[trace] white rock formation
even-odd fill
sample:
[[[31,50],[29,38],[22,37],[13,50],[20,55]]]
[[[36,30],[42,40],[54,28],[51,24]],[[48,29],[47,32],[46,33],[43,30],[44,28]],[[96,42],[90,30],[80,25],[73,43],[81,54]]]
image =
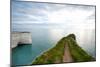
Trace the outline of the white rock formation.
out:
[[[17,46],[19,44],[17,43],[26,44],[32,44],[32,36],[30,32],[12,32],[11,35],[11,48],[13,48]]]

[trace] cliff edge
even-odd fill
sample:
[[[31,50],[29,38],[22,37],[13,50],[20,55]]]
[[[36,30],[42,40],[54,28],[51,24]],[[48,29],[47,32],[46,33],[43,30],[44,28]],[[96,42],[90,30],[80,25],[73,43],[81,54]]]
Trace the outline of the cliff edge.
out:
[[[41,55],[35,59],[36,60],[32,62],[32,65],[37,64],[51,64],[58,63],[73,62],[81,62],[92,61],[96,60],[91,56],[86,53],[88,52],[85,52],[77,43],[76,38],[74,34],[70,34],[66,37],[64,37],[59,41],[58,42],[56,45],[56,46],[45,52]]]
[[[18,46],[18,44],[32,44],[32,36],[30,32],[12,32],[11,35],[11,48],[14,48]]]

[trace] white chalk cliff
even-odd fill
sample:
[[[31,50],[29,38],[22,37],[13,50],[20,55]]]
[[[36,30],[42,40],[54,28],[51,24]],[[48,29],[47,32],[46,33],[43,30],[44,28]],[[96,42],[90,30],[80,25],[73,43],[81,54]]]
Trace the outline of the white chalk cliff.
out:
[[[24,44],[32,44],[32,36],[30,32],[12,32],[11,35],[11,48],[15,48],[19,43]]]

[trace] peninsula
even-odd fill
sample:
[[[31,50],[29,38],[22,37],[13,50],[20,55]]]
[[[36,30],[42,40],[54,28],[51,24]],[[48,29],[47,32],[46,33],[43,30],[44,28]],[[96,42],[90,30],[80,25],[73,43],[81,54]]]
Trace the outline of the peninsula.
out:
[[[49,64],[60,63],[75,62],[83,62],[92,61],[96,61],[94,60],[96,59],[91,56],[79,46],[76,40],[76,36],[74,34],[70,34],[66,37],[64,37],[59,41],[58,42],[56,45],[56,46],[45,52],[41,55],[36,58],[32,63],[32,65],[41,64]]]

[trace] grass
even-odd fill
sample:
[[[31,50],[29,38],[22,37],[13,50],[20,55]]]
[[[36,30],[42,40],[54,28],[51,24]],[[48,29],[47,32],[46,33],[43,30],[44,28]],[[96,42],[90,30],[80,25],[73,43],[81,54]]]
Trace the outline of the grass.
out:
[[[75,63],[76,62],[81,62],[92,61],[96,60],[91,56],[87,54],[89,53],[87,53],[79,46],[78,45],[76,41],[72,38],[69,38],[65,40],[67,41],[69,45],[68,44],[70,52]]]
[[[32,64],[46,64],[57,63],[55,62],[60,63],[62,62],[62,60],[64,49],[64,41],[62,40],[58,42],[56,46],[48,51],[44,52],[42,55],[35,59],[35,62],[34,60]]]
[[[95,60],[92,56],[88,55],[81,47],[79,47],[76,41],[76,38],[74,34],[72,34],[68,35],[68,36],[63,38],[57,43],[55,47],[45,52],[40,56],[35,59],[36,60],[32,62],[32,66],[34,64],[46,64],[59,63],[63,63],[62,59],[63,61],[64,47],[64,46],[67,42],[69,47],[69,48],[72,58],[74,61],[75,62],[80,62],[91,61]]]

